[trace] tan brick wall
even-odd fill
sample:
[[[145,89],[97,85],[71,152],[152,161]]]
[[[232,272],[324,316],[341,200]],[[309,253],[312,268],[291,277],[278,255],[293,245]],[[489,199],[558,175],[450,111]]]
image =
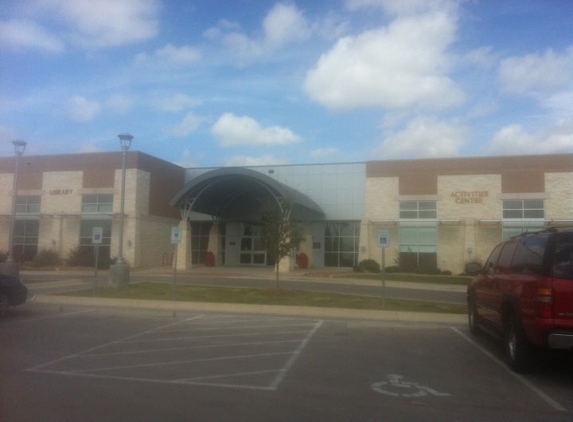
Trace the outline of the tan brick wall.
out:
[[[366,178],[365,201],[365,218],[369,220],[393,220],[398,218],[399,214],[399,206],[398,202],[399,192],[399,181],[398,177],[390,177],[386,178]]]
[[[545,218],[549,220],[569,220],[573,219],[573,173],[549,173],[545,175],[546,196],[545,203]]]
[[[381,262],[381,251],[377,243],[378,230],[383,229],[389,230],[391,246],[385,251],[386,266],[396,265],[399,255],[399,201],[408,200],[435,200],[437,204],[438,228],[438,251],[437,264],[440,269],[452,271],[454,274],[462,272],[466,263],[474,261],[484,261],[494,245],[501,240],[501,225],[499,221],[502,217],[501,197],[501,174],[479,174],[475,175],[456,175],[438,176],[438,195],[399,195],[397,177],[368,178],[366,182],[366,217],[361,223],[360,260],[368,258]],[[493,220],[499,222],[480,223],[479,220]]]
[[[45,172],[43,176],[42,189],[43,193],[41,201],[41,210],[42,214],[51,214],[58,215],[63,213],[68,214],[77,214],[81,213],[82,196],[81,192],[83,180],[83,172],[79,171],[70,171],[68,172]]]

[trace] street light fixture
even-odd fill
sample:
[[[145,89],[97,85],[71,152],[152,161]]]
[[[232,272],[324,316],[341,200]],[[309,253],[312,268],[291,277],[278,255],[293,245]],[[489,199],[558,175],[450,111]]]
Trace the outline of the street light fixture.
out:
[[[9,234],[9,240],[8,255],[2,270],[3,273],[15,276],[19,276],[19,265],[14,261],[13,252],[13,240],[15,224],[17,191],[20,160],[27,146],[27,141],[19,140],[12,141],[15,150],[16,160],[15,170],[13,180],[13,192],[11,214],[11,220]]]
[[[128,284],[129,280],[129,268],[128,264],[124,262],[123,255],[124,216],[126,171],[126,155],[131,145],[133,137],[130,133],[123,133],[118,135],[122,152],[122,168],[121,191],[121,200],[119,236],[119,249],[116,264],[110,267],[110,279],[113,286],[118,287]]]

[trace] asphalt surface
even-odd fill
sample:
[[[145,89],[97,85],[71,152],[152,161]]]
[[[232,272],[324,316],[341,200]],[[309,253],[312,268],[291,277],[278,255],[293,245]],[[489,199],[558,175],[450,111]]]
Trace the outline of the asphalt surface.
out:
[[[333,318],[231,312],[179,311],[175,314],[165,309],[127,309],[122,306],[101,306],[31,302],[15,309],[0,325],[0,418],[1,422],[64,421],[226,421],[399,422],[467,421],[568,422],[573,418],[572,361],[550,358],[536,373],[523,376],[510,372],[503,361],[503,347],[488,337],[471,337],[466,324],[446,323],[381,321],[349,319],[339,315]]]

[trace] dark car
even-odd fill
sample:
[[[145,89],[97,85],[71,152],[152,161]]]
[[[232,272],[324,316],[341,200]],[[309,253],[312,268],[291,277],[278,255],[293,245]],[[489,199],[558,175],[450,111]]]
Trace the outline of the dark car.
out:
[[[467,291],[469,327],[473,335],[485,331],[499,336],[504,339],[505,349],[510,366],[517,371],[529,371],[535,362],[535,349],[564,350],[573,351],[573,229],[565,228],[522,234],[497,245],[491,253],[484,266],[472,281]]]
[[[20,305],[26,302],[28,291],[25,285],[21,282],[19,278],[10,275],[0,274],[0,317],[5,316],[10,306],[15,306]]]

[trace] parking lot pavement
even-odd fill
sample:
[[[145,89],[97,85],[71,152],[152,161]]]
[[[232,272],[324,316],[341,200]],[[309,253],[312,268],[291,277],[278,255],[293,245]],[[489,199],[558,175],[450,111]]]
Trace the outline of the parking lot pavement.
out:
[[[511,373],[500,360],[498,343],[470,337],[464,325],[437,324],[217,313],[174,313],[158,310],[131,310],[32,303],[14,311],[10,317],[0,322],[0,415],[1,421],[122,420],[267,421],[271,420],[298,421],[485,421],[571,421],[573,417],[573,399],[571,395],[571,362],[567,359],[549,364],[537,373],[525,377]]]

